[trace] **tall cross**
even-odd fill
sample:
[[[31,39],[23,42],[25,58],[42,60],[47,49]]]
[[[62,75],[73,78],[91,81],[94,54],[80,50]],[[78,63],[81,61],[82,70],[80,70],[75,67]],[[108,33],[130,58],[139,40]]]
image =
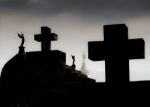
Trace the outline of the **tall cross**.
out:
[[[45,26],[44,26],[42,27],[41,28],[41,34],[36,34],[34,37],[34,38],[36,41],[41,42],[41,47],[42,51],[45,51],[43,52],[50,50],[51,50],[51,41],[56,41],[58,36],[54,33],[51,33],[51,29]]]
[[[144,48],[145,44],[143,39],[134,39],[128,40],[128,28],[123,24],[120,24],[116,25],[105,25],[104,28],[104,41],[100,41],[90,42],[88,44],[88,49],[89,59],[96,61],[105,60],[106,78],[106,82],[111,83],[116,83],[129,82],[129,59],[145,58],[144,57]]]

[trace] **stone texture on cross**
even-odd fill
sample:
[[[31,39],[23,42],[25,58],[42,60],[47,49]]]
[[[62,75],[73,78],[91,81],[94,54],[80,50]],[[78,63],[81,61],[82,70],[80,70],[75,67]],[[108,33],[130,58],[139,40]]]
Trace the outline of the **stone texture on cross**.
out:
[[[144,57],[144,48],[145,44],[143,39],[132,39],[128,40],[128,29],[125,24],[119,24],[117,25],[105,25],[104,28],[104,41],[97,41],[93,42],[93,41],[88,43],[88,56],[90,60],[96,61],[105,60],[106,78],[106,82],[111,83],[125,83],[129,82],[129,59],[145,58]]]
[[[51,41],[55,41],[59,38],[58,37],[55,33],[51,33],[51,29],[45,26],[44,26],[42,27],[41,28],[41,34],[36,34],[34,37],[35,40],[39,42],[41,42],[41,50],[45,52],[46,51],[52,50],[51,49]]]

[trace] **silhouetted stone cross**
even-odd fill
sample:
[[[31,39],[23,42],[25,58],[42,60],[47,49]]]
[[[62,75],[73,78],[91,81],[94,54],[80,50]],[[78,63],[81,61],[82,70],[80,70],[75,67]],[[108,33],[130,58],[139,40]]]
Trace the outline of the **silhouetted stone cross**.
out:
[[[53,33],[51,33],[51,29],[45,26],[43,27],[41,27],[41,34],[36,34],[35,36],[35,40],[39,42],[41,42],[41,47],[42,51],[46,51],[51,50],[51,41],[53,41],[57,40],[57,35]]]
[[[145,58],[144,57],[144,45],[145,47],[144,40],[142,39],[134,39],[128,40],[128,28],[123,24],[119,24],[117,25],[105,25],[104,28],[104,41],[102,42],[98,41],[94,42],[89,42],[88,45],[89,59],[96,61],[105,60],[106,72],[106,82],[120,83],[124,82],[125,83],[129,82],[129,59]]]

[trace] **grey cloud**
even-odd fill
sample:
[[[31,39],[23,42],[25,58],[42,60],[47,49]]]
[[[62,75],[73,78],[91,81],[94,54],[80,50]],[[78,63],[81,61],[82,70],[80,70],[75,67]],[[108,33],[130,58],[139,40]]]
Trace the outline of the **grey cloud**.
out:
[[[42,15],[53,15],[64,12],[67,13],[73,14],[75,15],[92,17],[103,15],[106,17],[108,15],[114,16],[121,15],[119,16],[124,16],[128,15],[132,17],[132,16],[149,15],[150,13],[150,8],[149,3],[150,5],[150,0],[0,0],[0,6],[1,12],[9,11],[13,12],[17,12],[30,13]]]
[[[25,6],[27,6],[28,2],[30,2],[30,0],[0,0],[0,6],[4,8],[9,8],[10,9],[17,8],[21,8]]]

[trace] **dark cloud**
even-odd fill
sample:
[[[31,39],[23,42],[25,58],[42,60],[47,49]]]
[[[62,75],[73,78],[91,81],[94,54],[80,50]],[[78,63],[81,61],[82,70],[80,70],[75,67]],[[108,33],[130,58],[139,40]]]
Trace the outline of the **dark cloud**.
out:
[[[27,6],[28,2],[30,2],[30,0],[0,0],[0,4],[1,8],[8,9],[15,9],[25,7]]]
[[[15,13],[19,12],[24,13],[28,13],[40,15],[54,15],[60,13],[65,13],[77,15],[87,17],[95,17],[104,16],[105,18],[111,16],[131,16],[131,17],[135,16],[135,17],[143,15],[149,15],[150,13],[150,8],[149,3],[150,5],[150,0],[0,0],[0,6],[1,12],[15,12]]]

